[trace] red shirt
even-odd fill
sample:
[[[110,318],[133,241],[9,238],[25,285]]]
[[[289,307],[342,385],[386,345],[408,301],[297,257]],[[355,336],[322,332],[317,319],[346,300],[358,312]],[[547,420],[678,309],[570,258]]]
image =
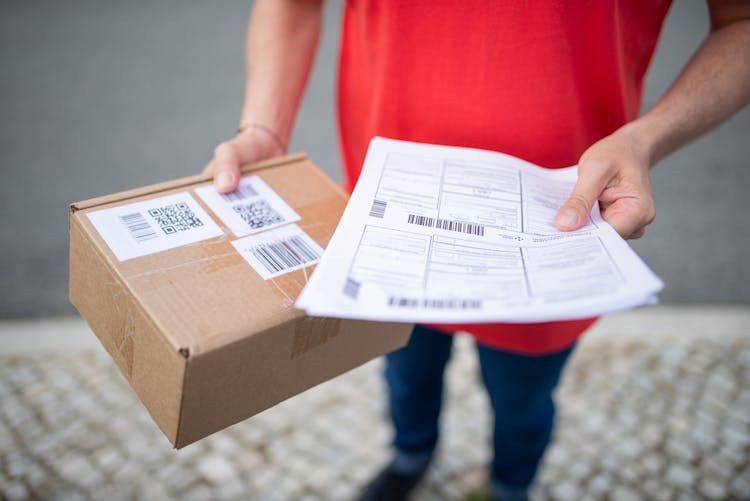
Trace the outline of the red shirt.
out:
[[[574,165],[587,147],[639,115],[644,77],[671,1],[667,0],[598,0],[587,2],[549,1],[348,0],[344,11],[339,66],[338,111],[345,186],[351,192],[359,175],[369,141],[375,135],[413,141],[489,149],[511,154],[551,169]],[[558,351],[570,345],[595,319],[537,324],[433,325],[443,331],[469,330],[483,344],[521,353],[540,354]]]

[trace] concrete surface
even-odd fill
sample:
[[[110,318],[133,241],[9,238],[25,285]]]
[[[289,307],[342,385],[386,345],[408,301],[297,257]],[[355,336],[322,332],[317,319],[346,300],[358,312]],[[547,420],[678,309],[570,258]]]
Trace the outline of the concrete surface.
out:
[[[289,400],[261,414],[178,451],[173,451],[81,320],[51,320],[0,322],[0,339],[16,341],[0,345],[0,499],[167,499],[350,500],[388,456],[389,429],[386,423],[380,361],[373,362]],[[565,372],[558,394],[558,427],[539,474],[532,500],[750,500],[750,308],[707,308],[661,307],[610,316],[597,325],[580,343]],[[470,339],[460,336],[449,368],[441,447],[435,464],[414,499],[418,501],[482,499],[489,452],[489,410]]]
[[[70,202],[197,172],[208,159],[214,145],[234,132],[242,95],[244,29],[250,1],[224,0],[219,3],[196,0],[132,1],[96,0],[3,0],[0,4],[0,158],[3,180],[0,184],[0,278],[0,318],[73,313],[67,302],[67,241],[66,206]],[[645,239],[633,245],[667,284],[664,301],[750,302],[750,266],[743,266],[750,246],[750,222],[746,189],[750,184],[750,140],[750,111],[745,110],[716,132],[665,161],[653,174],[659,217]],[[329,0],[325,11],[325,34],[292,141],[291,150],[304,150],[333,176],[339,178],[332,105],[340,1]],[[648,106],[663,91],[707,31],[707,17],[702,1],[675,1],[648,80],[645,102]]]

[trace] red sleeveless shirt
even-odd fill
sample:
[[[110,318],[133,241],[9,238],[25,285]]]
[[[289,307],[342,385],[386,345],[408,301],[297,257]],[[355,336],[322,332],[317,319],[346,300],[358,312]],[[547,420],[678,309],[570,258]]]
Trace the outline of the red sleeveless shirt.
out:
[[[348,0],[344,10],[341,40],[338,92],[339,129],[345,188],[351,192],[359,175],[369,141],[375,135],[413,141],[490,149],[510,154],[549,168],[560,168],[576,164],[584,150],[638,115],[644,77],[671,1],[667,0],[523,1],[508,0],[458,1],[444,0]],[[569,346],[595,319],[535,324],[432,325],[445,332],[468,331],[484,344],[511,351],[529,354],[551,353]]]

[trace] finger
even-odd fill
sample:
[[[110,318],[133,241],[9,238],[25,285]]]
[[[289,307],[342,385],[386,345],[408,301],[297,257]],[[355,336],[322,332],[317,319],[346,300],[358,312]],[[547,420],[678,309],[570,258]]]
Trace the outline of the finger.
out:
[[[213,177],[214,169],[214,160],[212,159],[204,168],[202,171],[203,176],[204,175]]]
[[[578,229],[585,224],[593,206],[608,183],[607,171],[597,164],[590,164],[585,166],[582,164],[579,168],[579,177],[569,197],[557,212],[554,223],[557,228],[562,231],[570,231]]]
[[[645,228],[653,219],[653,211],[648,208],[641,200],[628,198],[623,198],[612,203],[602,214],[603,219],[608,223],[624,238],[640,238],[645,232]]]
[[[221,193],[226,193],[234,190],[238,186],[240,175],[240,155],[237,146],[231,141],[221,143],[217,146],[214,152],[214,159],[211,163],[214,177],[214,184],[217,190]]]

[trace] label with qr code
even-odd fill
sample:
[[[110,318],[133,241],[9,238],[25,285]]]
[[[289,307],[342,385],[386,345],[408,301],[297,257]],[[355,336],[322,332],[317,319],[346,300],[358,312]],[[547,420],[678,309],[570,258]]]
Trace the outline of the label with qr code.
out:
[[[170,249],[222,235],[223,231],[188,192],[180,192],[175,194],[91,212],[86,215],[118,259],[122,261]]]
[[[263,279],[267,280],[292,271],[306,267],[317,262],[323,253],[323,249],[313,240],[296,224],[292,224],[262,233],[258,235],[253,235],[233,241],[233,245],[243,257]]]
[[[252,234],[300,220],[300,216],[290,207],[258,176],[250,176],[241,179],[238,187],[235,191],[225,194],[219,194],[211,184],[194,190],[236,236],[243,236]]]

